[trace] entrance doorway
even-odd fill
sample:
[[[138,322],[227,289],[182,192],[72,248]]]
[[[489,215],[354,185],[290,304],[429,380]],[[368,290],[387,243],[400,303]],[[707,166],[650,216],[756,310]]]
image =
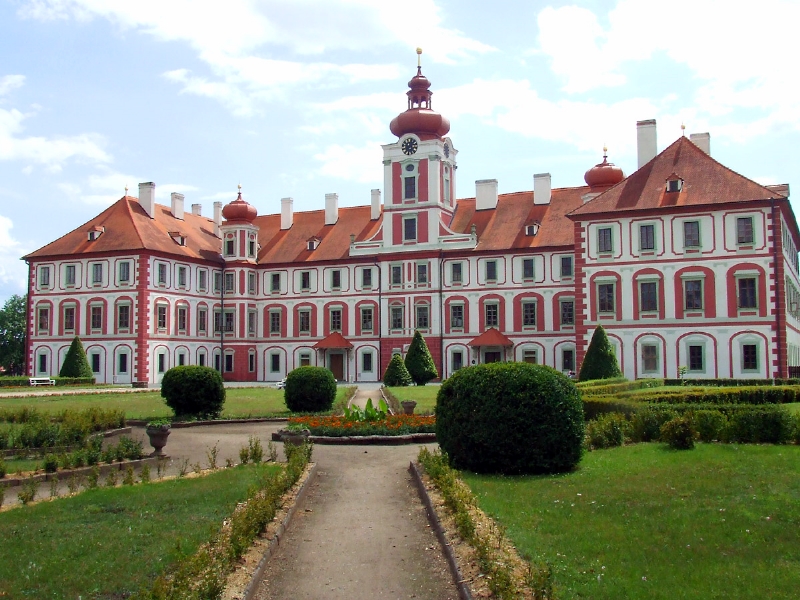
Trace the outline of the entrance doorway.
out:
[[[498,362],[502,362],[502,353],[499,351],[490,351],[486,350],[484,354],[484,363],[486,364]]]
[[[344,355],[340,353],[334,354],[329,354],[329,368],[337,381],[344,381]]]

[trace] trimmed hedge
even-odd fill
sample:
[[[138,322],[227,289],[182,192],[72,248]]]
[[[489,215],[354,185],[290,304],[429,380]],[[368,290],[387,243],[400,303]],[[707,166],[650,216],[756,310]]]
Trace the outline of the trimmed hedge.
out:
[[[492,363],[460,369],[443,383],[438,393],[435,413],[437,441],[455,468],[466,469],[482,473],[501,473],[508,474],[564,472],[574,468],[581,459],[584,433],[584,419],[579,393],[570,379],[550,367],[525,363]]]
[[[602,415],[612,413],[620,413],[628,416],[632,415],[643,406],[643,403],[628,399],[624,399],[611,395],[604,396],[593,396],[583,397],[582,400],[585,420],[590,421],[595,419]]]
[[[774,379],[770,378],[766,379],[729,379],[723,378],[701,379],[670,379],[663,379],[665,386],[683,386],[687,385],[694,386],[721,387],[760,386],[785,385],[800,385],[800,379]]]
[[[65,410],[54,417],[31,408],[25,408],[0,410],[0,422],[10,423],[12,425],[0,426],[0,450],[17,448],[36,449],[78,445],[82,445],[91,433],[124,427],[125,423],[124,411],[120,410],[92,408],[81,411]]]
[[[57,377],[51,377],[55,382],[55,386],[80,385],[95,385],[95,377],[82,378],[72,377]],[[0,377],[0,388],[23,387],[30,387],[29,376],[10,376],[8,377]]]
[[[677,388],[673,390],[654,390],[650,392],[643,392],[636,395],[637,400],[649,403],[669,403],[673,404],[694,403],[705,403],[728,404],[740,403],[757,405],[764,404],[779,404],[800,402],[800,386],[751,386],[749,387],[725,388]]]
[[[576,381],[575,383],[576,387],[580,390],[590,387],[603,386],[611,384],[620,383],[624,383],[628,382],[627,378],[620,376],[621,377],[616,377],[598,380]]]
[[[75,336],[66,355],[59,374],[61,377],[84,378],[91,378],[93,375],[92,369],[89,363],[79,336]]]
[[[664,381],[660,379],[640,379],[635,381],[626,381],[607,383],[610,380],[595,380],[590,383],[594,384],[590,386],[580,384],[577,386],[583,397],[594,395],[606,395],[617,394],[622,392],[661,387]]]
[[[438,373],[433,358],[421,333],[417,330],[415,332],[407,352],[404,362],[407,370],[415,384],[423,386],[429,381],[438,377]]]
[[[195,365],[185,365],[171,368],[163,376],[161,386],[161,395],[165,400],[166,404],[172,409],[177,419],[195,418],[204,419],[211,419],[218,418],[222,411],[226,393],[220,373],[213,368]]]
[[[336,381],[331,371],[323,367],[309,366],[302,366],[293,370],[287,375],[284,393],[284,397],[287,408],[292,412],[318,412],[331,410],[336,396]]]

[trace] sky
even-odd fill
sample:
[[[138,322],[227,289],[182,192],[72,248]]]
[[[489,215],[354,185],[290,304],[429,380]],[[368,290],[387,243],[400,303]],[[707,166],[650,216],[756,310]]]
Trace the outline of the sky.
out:
[[[416,47],[422,48],[422,72],[432,81],[432,107],[451,120],[450,136],[458,153],[458,197],[473,197],[475,180],[498,179],[500,193],[533,189],[533,173],[550,172],[554,188],[582,185],[585,171],[601,160],[604,144],[611,160],[629,174],[636,169],[636,120],[657,119],[659,151],[683,133],[710,132],[712,157],[762,184],[800,185],[800,96],[795,26],[800,20],[800,2],[773,0],[753,2],[706,0],[673,0],[667,4],[643,0],[576,1],[387,0],[0,0],[0,302],[26,291],[27,265],[19,258],[82,225],[125,194],[138,195],[138,182],[155,181],[157,202],[168,205],[171,191],[185,194],[186,209],[198,202],[209,217],[215,200],[232,201],[241,183],[243,196],[262,214],[280,213],[280,198],[293,196],[295,211],[323,209],[325,193],[338,192],[340,206],[369,204],[371,189],[382,187],[382,144],[396,142],[388,123],[407,107],[407,81],[416,73]]]

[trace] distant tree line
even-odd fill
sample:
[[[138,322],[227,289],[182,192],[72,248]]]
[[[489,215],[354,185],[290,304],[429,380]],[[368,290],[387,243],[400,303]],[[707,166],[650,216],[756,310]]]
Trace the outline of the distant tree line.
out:
[[[5,303],[0,311],[0,363],[5,375],[24,375],[25,366],[27,296],[13,295]]]

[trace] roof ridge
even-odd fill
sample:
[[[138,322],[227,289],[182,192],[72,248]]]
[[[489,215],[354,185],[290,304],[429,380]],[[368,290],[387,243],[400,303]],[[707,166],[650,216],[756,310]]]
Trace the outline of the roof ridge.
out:
[[[130,202],[131,201],[125,201],[127,217],[128,216],[139,240],[141,246],[145,247],[144,239],[140,231],[133,214]],[[134,197],[126,196],[122,199],[127,200],[129,197],[132,201]],[[141,207],[137,197],[137,203]]]

